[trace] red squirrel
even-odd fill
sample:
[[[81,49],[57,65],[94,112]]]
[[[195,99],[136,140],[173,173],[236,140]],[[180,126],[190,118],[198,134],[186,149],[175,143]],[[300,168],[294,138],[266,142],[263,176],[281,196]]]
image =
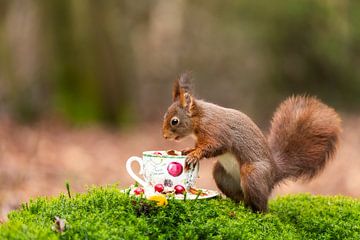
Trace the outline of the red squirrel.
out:
[[[217,186],[223,194],[237,202],[243,201],[246,207],[250,208],[255,212],[268,212],[268,199],[274,186],[285,179],[310,179],[319,173],[336,152],[341,128],[341,121],[335,110],[329,107],[314,97],[302,96],[291,96],[279,105],[273,116],[269,135],[266,138],[259,128],[248,116],[241,112],[233,109],[223,107],[197,99],[192,95],[191,86],[191,77],[189,73],[184,73],[175,82],[173,90],[173,102],[165,114],[163,124],[163,138],[177,140],[192,134],[196,140],[195,148],[183,152],[187,155],[186,162],[189,167],[202,159],[214,157],[228,153],[232,154],[234,158],[225,158],[217,161],[213,170],[213,176]]]

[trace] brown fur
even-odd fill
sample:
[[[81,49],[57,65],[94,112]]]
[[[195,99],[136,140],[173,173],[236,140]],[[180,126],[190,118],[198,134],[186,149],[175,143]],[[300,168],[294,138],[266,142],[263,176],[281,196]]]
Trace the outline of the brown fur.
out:
[[[242,189],[239,183],[239,179],[234,178],[234,177],[227,173],[222,165],[218,162],[214,166],[213,170],[213,174],[218,188],[223,189],[223,193],[227,196],[233,196],[233,200],[237,202],[243,201],[244,199]]]
[[[255,169],[253,165],[249,164],[243,164],[240,169],[240,174],[246,176],[246,175],[250,175],[253,171]]]
[[[309,179],[313,177],[323,169],[327,161],[332,158],[336,151],[339,138],[341,121],[335,110],[322,103],[314,97],[309,97],[293,96],[282,103],[276,111],[272,120],[271,129],[268,140],[277,164],[282,170],[277,177],[277,181],[287,178],[300,178]]]
[[[297,178],[301,177],[309,179],[318,173],[335,153],[340,129],[340,120],[336,112],[315,98],[298,96],[290,98],[281,104],[274,116],[268,141],[253,121],[243,113],[234,109],[224,108],[214,104],[195,99],[190,92],[190,76],[181,77],[175,84],[173,96],[177,96],[164,117],[163,128],[164,137],[168,139],[179,139],[193,133],[197,139],[194,151],[188,151],[187,164],[193,164],[204,158],[216,157],[225,153],[231,153],[239,163],[240,179],[230,174],[220,162],[215,165],[213,173],[216,184],[225,195],[236,201],[242,201],[254,211],[266,212],[268,198],[274,186],[284,178]],[[171,126],[171,119],[175,116],[181,121],[177,126]]]

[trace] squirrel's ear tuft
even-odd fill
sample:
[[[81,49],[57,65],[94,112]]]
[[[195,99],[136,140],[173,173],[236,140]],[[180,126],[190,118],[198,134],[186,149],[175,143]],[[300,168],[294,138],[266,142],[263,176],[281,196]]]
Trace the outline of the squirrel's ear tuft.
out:
[[[180,88],[181,88],[185,91],[183,92],[191,93],[192,91],[192,75],[190,71],[186,71],[180,75],[179,82]]]
[[[181,100],[182,95],[185,93],[191,93],[191,81],[192,77],[191,76],[191,72],[187,71],[187,72],[182,73],[179,78],[175,81],[173,89],[173,101],[175,101],[179,99]]]
[[[190,93],[186,92],[182,92],[182,89],[181,91],[180,98],[180,102],[181,106],[185,109],[187,113],[191,116],[195,110],[195,108],[196,108],[194,99],[191,95]]]

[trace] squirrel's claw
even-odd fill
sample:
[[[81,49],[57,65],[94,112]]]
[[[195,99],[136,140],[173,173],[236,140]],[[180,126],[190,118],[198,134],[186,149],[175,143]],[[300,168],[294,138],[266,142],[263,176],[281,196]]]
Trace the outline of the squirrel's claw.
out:
[[[198,162],[200,160],[195,157],[190,155],[188,156],[187,157],[185,161],[185,169],[187,170],[195,168],[195,167]]]
[[[191,152],[195,150],[194,148],[188,148],[181,151],[182,156],[183,155],[187,155],[191,153]]]

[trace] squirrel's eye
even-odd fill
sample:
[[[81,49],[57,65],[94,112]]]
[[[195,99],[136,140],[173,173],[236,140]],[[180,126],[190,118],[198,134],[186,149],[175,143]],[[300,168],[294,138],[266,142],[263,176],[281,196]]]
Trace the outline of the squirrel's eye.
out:
[[[175,126],[179,124],[179,119],[177,117],[173,117],[170,122],[172,126]]]

